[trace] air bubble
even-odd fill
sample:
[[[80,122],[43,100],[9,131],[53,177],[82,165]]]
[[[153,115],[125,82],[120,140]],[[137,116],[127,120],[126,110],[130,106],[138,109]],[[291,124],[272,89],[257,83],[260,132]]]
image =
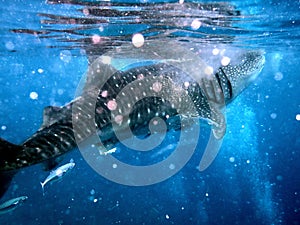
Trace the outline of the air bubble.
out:
[[[44,70],[40,68],[38,69],[38,73],[40,73],[40,74],[44,72]]]
[[[132,44],[136,47],[138,48],[143,46],[144,44],[144,42],[145,40],[143,35],[139,33],[135,34],[134,34],[132,38]]]
[[[225,56],[225,57],[222,58],[221,62],[222,66],[227,66],[230,62],[230,58]]]
[[[184,81],[184,87],[187,88],[189,87],[190,83],[186,81],[185,83]]]
[[[109,102],[108,100],[107,106],[109,110],[112,110],[110,111],[116,110],[117,106],[117,102],[114,100],[110,100]]]
[[[153,83],[152,87],[153,91],[158,92],[160,92],[162,88],[162,83],[160,82],[156,82],[154,83]]]
[[[114,119],[117,124],[121,124],[123,121],[123,116],[121,115],[117,115]]]
[[[108,91],[105,90],[101,92],[101,96],[104,98],[106,98],[108,95]]]
[[[92,42],[93,44],[97,44],[101,42],[101,37],[98,35],[93,35],[92,38]]]
[[[191,28],[194,30],[198,30],[200,28],[202,23],[200,23],[202,22],[197,19],[196,19],[192,21]]]
[[[30,98],[34,100],[35,100],[39,97],[38,96],[37,92],[31,92],[30,94]]]
[[[220,50],[216,48],[214,48],[212,52],[214,56],[215,55],[218,55],[220,52]]]
[[[98,28],[100,32],[103,32],[104,31],[104,27],[102,26],[101,26]]]

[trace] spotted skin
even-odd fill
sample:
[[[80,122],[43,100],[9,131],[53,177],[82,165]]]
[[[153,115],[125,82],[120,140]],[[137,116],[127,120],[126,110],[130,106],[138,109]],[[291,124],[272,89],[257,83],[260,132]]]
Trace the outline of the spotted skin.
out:
[[[201,118],[211,121],[216,138],[221,138],[225,135],[226,125],[225,120],[220,110],[224,103],[228,103],[242,91],[260,72],[264,64],[264,57],[261,51],[250,51],[245,53],[238,64],[220,67],[215,74],[213,79],[203,78],[199,81],[195,81],[187,74],[175,66],[164,63],[160,63],[132,68],[125,71],[118,71],[110,65],[104,64],[99,60],[92,64],[89,69],[88,76],[82,95],[63,107],[46,107],[44,111],[44,121],[40,129],[21,145],[15,145],[0,138],[0,195],[3,195],[11,179],[18,169],[43,162],[60,156],[68,152],[97,132],[102,142],[106,146],[114,144],[129,137],[125,131],[129,127],[134,135],[143,136],[149,135],[149,124],[154,117],[158,117],[166,122],[167,130],[174,129],[181,129],[179,115],[186,117]],[[114,74],[102,84],[101,76],[109,71]],[[124,136],[115,136],[115,129]],[[75,125],[78,129],[74,132]]]

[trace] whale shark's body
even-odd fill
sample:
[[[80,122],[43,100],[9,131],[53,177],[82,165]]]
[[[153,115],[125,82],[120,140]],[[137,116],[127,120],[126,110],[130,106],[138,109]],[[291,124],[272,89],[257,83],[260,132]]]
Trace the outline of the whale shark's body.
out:
[[[8,186],[11,179],[18,169],[56,158],[76,148],[77,144],[86,141],[96,130],[104,146],[110,146],[129,137],[126,128],[129,127],[135,135],[146,136],[151,133],[148,125],[154,117],[159,117],[167,123],[167,130],[180,128],[176,122],[179,116],[208,119],[213,126],[214,134],[217,139],[221,139],[225,133],[226,127],[224,119],[213,103],[222,107],[222,103],[227,104],[242,91],[261,70],[264,64],[264,57],[262,51],[246,51],[239,59],[235,65],[220,66],[213,75],[201,77],[198,81],[195,77],[189,77],[188,71],[184,71],[179,67],[174,66],[175,62],[170,64],[166,61],[154,62],[149,65],[138,66],[122,71],[116,69],[100,57],[92,63],[89,69],[86,83],[80,96],[70,103],[62,107],[46,107],[44,111],[44,120],[40,129],[21,145],[16,145],[0,139],[0,162],[1,186],[0,195],[3,195]],[[109,78],[103,81],[102,76],[108,73],[112,74]],[[136,81],[136,85],[123,92],[126,87]],[[141,98],[134,104],[135,96],[145,96],[145,98]],[[185,103],[187,98],[191,100],[193,107]],[[123,135],[116,137],[114,128]],[[140,87],[139,81],[145,85]],[[119,95],[124,97],[118,100]]]

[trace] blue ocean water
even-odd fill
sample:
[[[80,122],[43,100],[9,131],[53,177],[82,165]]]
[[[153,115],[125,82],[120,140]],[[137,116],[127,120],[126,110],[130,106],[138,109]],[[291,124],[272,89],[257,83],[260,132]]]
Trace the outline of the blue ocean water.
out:
[[[17,173],[1,202],[24,194],[29,199],[13,211],[0,216],[0,224],[18,225],[25,224],[87,224],[91,225],[126,224],[270,224],[300,224],[300,153],[300,90],[300,56],[300,1],[268,1],[229,1],[245,16],[229,17],[230,23],[234,23],[234,30],[222,23],[217,29],[218,35],[226,35],[226,40],[241,48],[262,48],[266,53],[266,63],[262,72],[253,84],[249,87],[226,108],[227,130],[220,152],[209,168],[201,172],[197,169],[210,131],[205,126],[201,131],[198,147],[191,159],[177,174],[162,182],[148,186],[135,187],[122,185],[108,180],[97,173],[87,164],[77,149],[64,156],[63,164],[74,158],[77,166],[60,181],[47,185],[43,196],[40,183],[49,173],[42,170],[40,164],[26,168]],[[190,37],[193,41],[213,39],[205,36],[214,32],[214,25],[205,27],[197,33],[166,20],[162,22],[151,17],[147,25],[138,22],[130,24],[126,18],[114,17],[107,19],[114,12],[109,10],[109,15],[89,16],[97,23],[85,20],[84,7],[97,7],[98,1],[29,1],[14,0],[0,2],[1,19],[0,86],[0,137],[14,143],[21,143],[32,135],[41,126],[43,108],[49,105],[62,106],[74,98],[76,89],[88,66],[88,60],[83,49],[90,43],[85,40],[100,32],[102,37],[108,37],[108,43],[118,43],[130,40],[133,33],[145,33],[145,37],[156,39],[163,37],[175,38]],[[167,137],[167,145],[172,146],[172,140],[174,134],[170,133]],[[172,35],[167,36],[168,31],[177,29]],[[136,2],[144,5],[150,1]],[[153,29],[149,28],[152,23],[156,23]],[[116,4],[125,3],[117,0]],[[125,10],[128,5],[120,7]],[[104,9],[112,7],[108,4]],[[234,36],[236,41],[230,40]],[[221,17],[220,21],[227,20]]]

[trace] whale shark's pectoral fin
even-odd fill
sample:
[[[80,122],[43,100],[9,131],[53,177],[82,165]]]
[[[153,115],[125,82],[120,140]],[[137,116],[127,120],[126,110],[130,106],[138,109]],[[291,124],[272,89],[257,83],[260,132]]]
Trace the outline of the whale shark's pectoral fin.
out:
[[[83,92],[90,92],[90,90],[94,88],[101,89],[100,87],[101,87],[106,83],[108,79],[114,75],[116,73],[120,71],[112,65],[113,58],[110,56],[106,56],[104,55],[99,57],[89,66],[88,71],[86,75],[86,80],[84,83]]]
[[[202,90],[208,101],[209,106],[210,110],[210,115],[208,119],[210,124],[212,125],[212,130],[209,141],[208,140],[207,146],[200,161],[199,168],[200,171],[204,171],[213,161],[216,157],[221,147],[222,141],[226,131],[226,121],[225,114],[222,113],[222,109],[223,109],[225,105],[224,94],[217,80],[213,79],[203,79],[200,84]]]
[[[203,171],[208,168],[216,157],[221,147],[223,139],[217,139],[215,136],[214,131],[212,131],[208,142],[205,150],[199,164],[199,170],[202,171]]]
[[[218,139],[218,140],[223,138],[226,132],[226,119],[224,114],[220,111],[215,111],[213,117],[212,115],[212,119],[210,121],[212,125],[212,131],[215,138]]]
[[[210,111],[210,118],[208,118],[212,126],[214,137],[217,139],[221,139],[224,137],[226,130],[226,121],[225,116],[222,112],[222,110],[225,106],[225,101],[224,94],[217,80],[213,78],[205,78],[201,80],[200,86],[203,93],[206,97],[209,105]]]

